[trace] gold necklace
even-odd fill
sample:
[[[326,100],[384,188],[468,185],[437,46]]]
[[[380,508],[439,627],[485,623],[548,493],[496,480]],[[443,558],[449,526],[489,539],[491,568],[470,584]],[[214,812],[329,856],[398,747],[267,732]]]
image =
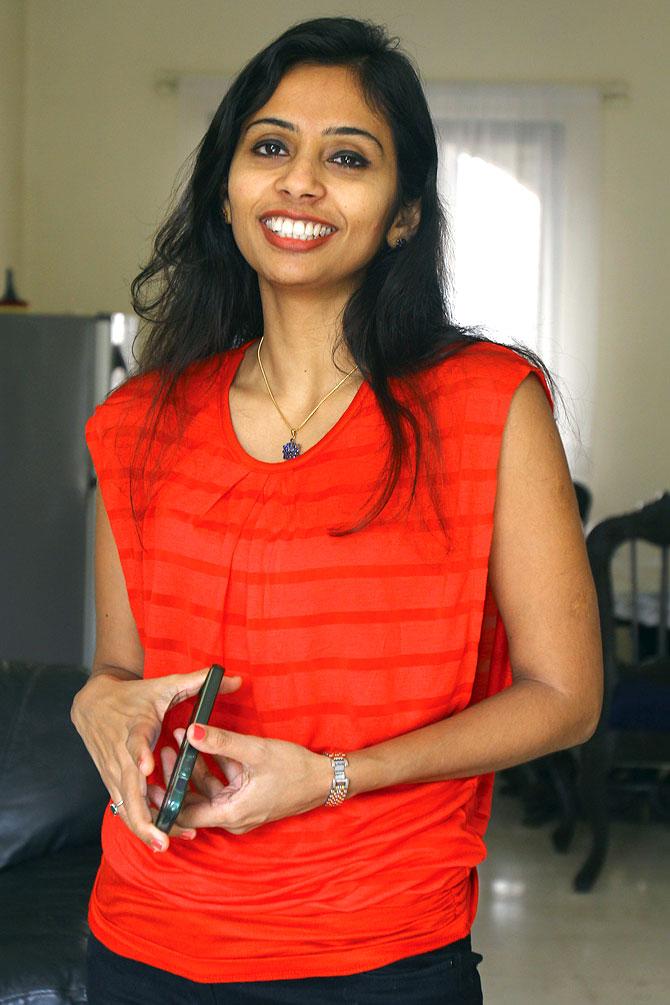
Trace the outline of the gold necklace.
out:
[[[296,434],[312,416],[324,401],[340,387],[344,382],[358,367],[355,365],[315,407],[297,427],[293,427],[280,408],[273,394],[268,382],[260,357],[260,351],[264,336],[262,336],[258,344],[257,351],[257,356],[260,369],[264,379],[267,390],[275,406],[291,432],[290,440],[282,446],[283,459],[288,460],[293,459],[300,455],[301,451],[301,445],[296,442]]]

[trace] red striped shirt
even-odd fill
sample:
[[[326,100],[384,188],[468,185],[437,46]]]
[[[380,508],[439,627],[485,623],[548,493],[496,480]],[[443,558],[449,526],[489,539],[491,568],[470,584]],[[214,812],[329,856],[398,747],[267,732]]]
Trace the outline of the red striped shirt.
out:
[[[406,469],[388,507],[362,531],[336,539],[327,528],[352,525],[368,508],[386,457],[386,428],[374,394],[365,381],[343,415],[320,441],[291,462],[268,463],[249,456],[235,437],[227,394],[248,343],[190,367],[181,380],[188,426],[162,469],[165,476],[143,519],[141,547],[130,509],[128,482],[132,446],[145,416],[155,376],[137,377],[113,393],[88,421],[86,436],[117,546],[145,658],[145,677],[193,671],[217,661],[245,680],[238,693],[218,699],[211,722],[238,732],[288,740],[313,749],[354,751],[443,719],[511,684],[506,635],[487,580],[498,463],[504,425],[514,391],[529,372],[536,372],[553,407],[545,376],[510,348],[479,343],[422,373],[420,384],[438,420],[444,469],[438,492],[449,535],[445,542],[422,479],[410,514],[403,510],[410,471]],[[478,890],[476,865],[485,857],[484,833],[489,819],[493,774],[434,783],[403,785],[358,795],[334,809],[324,807],[237,835],[213,828],[200,830],[193,842],[173,842],[165,855],[155,855],[129,832],[120,818],[104,815],[103,856],[90,903],[89,920],[93,933],[113,951],[200,982],[240,981],[335,975],[367,970],[466,936],[475,918]],[[190,700],[168,712],[155,753],[190,716]]]

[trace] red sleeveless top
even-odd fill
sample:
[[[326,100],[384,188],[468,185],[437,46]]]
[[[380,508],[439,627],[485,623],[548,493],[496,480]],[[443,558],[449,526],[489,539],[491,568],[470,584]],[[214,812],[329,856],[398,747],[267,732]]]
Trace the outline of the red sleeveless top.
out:
[[[402,509],[411,472],[405,470],[391,502],[364,530],[337,539],[327,529],[352,525],[367,511],[386,457],[386,427],[370,385],[365,381],[342,416],[320,441],[291,462],[254,460],[239,444],[231,422],[227,393],[248,343],[190,367],[181,380],[187,428],[163,465],[161,482],[142,519],[141,545],[130,508],[128,478],[134,441],[146,413],[156,375],[134,378],[103,402],[87,422],[86,437],[117,546],[145,658],[145,678],[192,671],[218,661],[244,680],[238,693],[218,698],[211,722],[244,733],[293,741],[316,751],[360,749],[448,717],[511,684],[506,634],[487,580],[498,458],[505,421],[514,391],[528,373],[535,372],[554,406],[543,375],[509,347],[477,343],[419,375],[421,391],[439,422],[443,467],[438,493],[449,536],[445,539],[422,479],[410,512]],[[226,982],[338,975],[371,969],[464,937],[472,926],[478,902],[477,865],[486,855],[483,837],[489,819],[493,774],[430,783],[400,785],[352,797],[336,808],[323,807],[237,836],[215,828],[201,829],[193,842],[173,841],[167,853],[156,855],[127,830],[121,819],[106,813],[102,829],[103,856],[90,901],[89,922],[94,935],[115,952],[198,982]],[[169,711],[155,753],[190,716],[192,700]]]

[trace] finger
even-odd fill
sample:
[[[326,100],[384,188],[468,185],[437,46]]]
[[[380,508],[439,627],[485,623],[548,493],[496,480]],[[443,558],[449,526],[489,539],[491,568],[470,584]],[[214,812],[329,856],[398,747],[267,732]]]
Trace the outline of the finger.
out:
[[[165,710],[182,701],[197,694],[209,673],[210,666],[187,674],[175,674],[155,679],[155,683],[160,702],[164,705]],[[235,692],[241,685],[243,679],[239,676],[228,676],[224,674],[219,689],[220,695]]]
[[[240,762],[232,759],[221,754],[217,754],[215,759],[230,783],[232,777],[238,776],[242,768]],[[209,777],[214,779],[217,784],[215,791],[219,791],[218,785],[224,785],[210,772],[204,759],[199,755],[196,760],[193,772],[191,777],[197,785],[198,778],[206,774]],[[186,733],[185,728],[178,727],[172,732],[179,746],[181,744]]]
[[[185,828],[174,822],[170,829],[169,834],[170,839],[177,838],[188,840],[193,840],[197,835],[197,830],[192,827]],[[157,809],[152,811],[153,818],[156,819],[159,811]]]
[[[160,733],[161,720],[150,714],[146,714],[139,719],[130,730],[126,742],[126,748],[132,760],[136,765],[141,774],[145,777],[149,776],[155,769],[155,759],[153,753],[153,749]]]
[[[198,693],[211,668],[207,667],[189,674],[177,674],[142,682],[143,686],[149,684],[154,694],[153,703],[156,710],[156,719],[149,715],[135,725],[129,736],[126,744],[129,754],[139,773],[140,783],[140,790],[144,796],[146,789],[146,778],[152,774],[155,768],[155,760],[153,751],[165,713],[170,706]],[[133,803],[133,808],[128,814],[129,826],[139,834],[152,835],[151,840],[163,847],[163,842],[160,837],[156,838],[152,830],[147,831],[147,821],[146,814],[141,815],[141,809],[137,803]],[[220,693],[230,693],[238,689],[243,681],[239,676],[228,677],[224,675],[219,689]],[[144,808],[148,814],[148,806],[145,801]]]
[[[155,818],[151,811],[145,795],[147,787],[146,780],[138,773],[136,765],[128,757],[128,762],[122,773],[119,787],[123,795],[124,803],[122,809],[125,811],[122,818],[136,836],[155,851],[165,851],[169,846],[169,838],[155,826]]]
[[[205,726],[198,724],[190,724],[187,733],[189,742],[197,749],[202,752],[234,759],[242,763],[255,763],[263,756],[263,742],[261,738],[248,736],[211,726]]]
[[[164,747],[161,752],[161,758],[166,788],[169,783],[178,755],[172,748]],[[151,791],[153,801],[159,809],[165,796],[165,789],[158,785],[152,785],[148,787]],[[181,833],[183,829],[176,823],[170,831],[170,836],[187,836]],[[212,780],[217,784],[214,786],[210,786],[207,794],[218,792],[217,786],[223,787],[217,779]],[[175,730],[175,734],[180,733],[182,737],[186,730]],[[198,757],[196,763],[200,762],[202,765],[202,758]],[[194,766],[194,770],[191,776],[192,780],[196,770]],[[181,736],[177,742],[181,743]],[[195,837],[195,830],[191,835]]]
[[[119,818],[132,833],[155,851],[157,852],[166,850],[166,845],[164,840],[157,836],[149,836],[137,833],[137,829],[126,808],[126,801],[123,797],[119,796],[114,801],[118,807],[115,815]],[[147,804],[149,811],[150,819],[155,820],[157,813]],[[122,805],[118,806],[119,802]]]
[[[244,778],[244,767],[239,761],[219,755],[217,755],[217,761],[226,779],[228,787],[240,788]]]
[[[197,694],[201,688],[211,668],[207,667],[188,674],[175,674],[142,682],[150,685],[154,695],[153,700],[156,710],[157,722],[153,722],[149,719],[135,726],[128,738],[127,745],[130,755],[137,764],[139,770],[145,776],[150,776],[156,767],[153,752],[160,730],[163,719],[168,710],[180,702]],[[220,694],[231,693],[239,689],[242,683],[242,676],[232,676],[228,677],[224,674],[219,689]]]
[[[148,788],[149,796],[151,803],[150,809],[152,817],[155,821],[165,796],[165,789],[158,785],[150,785]],[[195,839],[197,831],[191,827],[184,827],[174,822],[169,832],[170,838],[177,837],[187,840]]]
[[[168,784],[178,756],[176,752],[170,747],[166,746],[162,748],[160,756],[164,780],[166,786]]]
[[[121,793],[121,789],[126,787],[123,781],[123,770],[120,774],[121,780],[111,787],[107,786],[110,796],[110,801],[115,804],[118,808],[115,814],[121,817],[129,827],[129,822],[127,813],[125,809],[125,798]],[[142,798],[148,805],[147,784],[147,779],[143,776],[139,774],[139,790]]]
[[[153,678],[142,682],[143,686],[148,687],[153,695],[150,699],[155,705],[157,720],[149,717],[135,725],[129,736],[126,744],[130,754],[141,772],[146,776],[151,775],[155,768],[155,760],[152,753],[159,735],[162,722],[167,711],[180,702],[197,694],[211,669],[207,667],[188,674],[174,674],[159,678]],[[224,674],[219,689],[220,694],[232,693],[240,687],[242,682],[242,676],[232,676],[228,677]]]
[[[194,793],[188,794],[185,800],[179,815],[180,822],[184,827],[196,829],[210,827],[219,827],[230,831],[237,825],[239,812],[234,804],[228,805],[235,797],[239,797],[239,791],[228,787],[223,787],[214,804],[204,796]]]
[[[165,789],[157,784],[149,784],[147,787],[147,797],[150,805],[150,809],[155,807],[155,808],[160,809],[165,793]]]
[[[211,800],[225,787],[223,783],[210,772],[202,759],[199,760],[193,774],[192,779],[195,788],[201,793]]]
[[[194,787],[210,799],[212,799],[225,787],[223,783],[210,772],[203,757],[198,755],[195,762],[191,776],[191,781]],[[180,746],[186,731],[182,728],[178,728],[174,730],[175,739]]]
[[[219,694],[229,694],[233,693],[239,689],[243,682],[243,677],[239,675],[224,675],[219,688]]]

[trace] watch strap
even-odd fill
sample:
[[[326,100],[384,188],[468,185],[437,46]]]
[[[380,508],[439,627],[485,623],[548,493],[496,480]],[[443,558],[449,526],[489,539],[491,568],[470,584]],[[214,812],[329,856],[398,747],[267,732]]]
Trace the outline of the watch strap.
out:
[[[349,779],[345,771],[349,764],[348,760],[345,754],[341,752],[324,752],[324,756],[326,756],[330,759],[333,770],[333,776],[329,793],[324,805],[327,806],[335,806],[343,802],[348,793],[349,785]]]

